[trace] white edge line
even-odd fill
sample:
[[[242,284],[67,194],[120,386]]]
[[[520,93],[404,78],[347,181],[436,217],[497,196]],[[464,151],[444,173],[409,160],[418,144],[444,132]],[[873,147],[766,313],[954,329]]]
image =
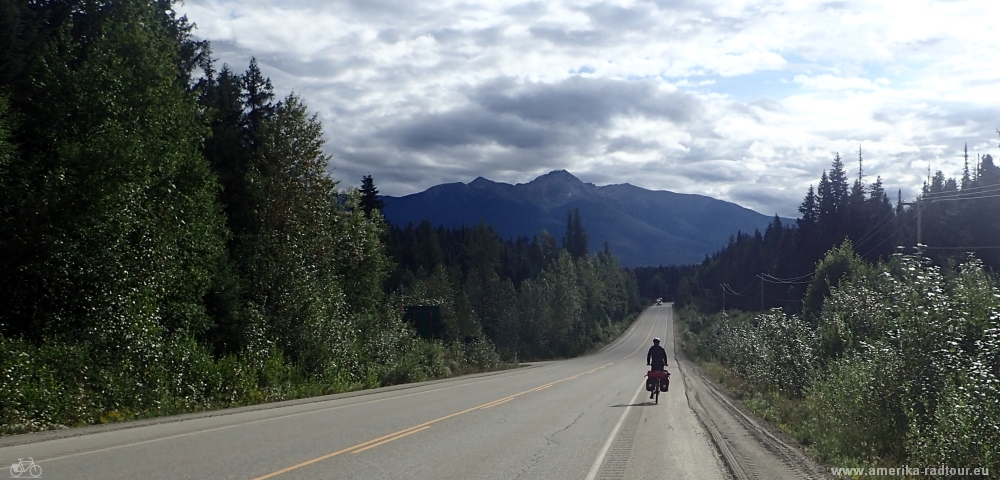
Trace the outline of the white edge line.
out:
[[[587,475],[586,480],[594,480],[596,477],[605,458],[625,419],[643,388],[645,381],[639,387],[636,392],[616,424]]]

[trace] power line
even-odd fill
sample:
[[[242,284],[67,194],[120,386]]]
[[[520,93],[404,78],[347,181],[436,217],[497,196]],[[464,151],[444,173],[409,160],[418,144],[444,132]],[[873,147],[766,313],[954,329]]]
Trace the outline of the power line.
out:
[[[976,187],[971,187],[953,191],[929,192],[923,194],[924,197],[927,198],[940,195],[949,195],[969,193],[983,193],[975,191],[982,190],[992,191],[995,190],[1000,189],[1000,185],[993,184],[995,185],[987,185]]]
[[[800,280],[813,275],[815,272],[809,272],[805,274],[798,276],[787,278],[779,278],[769,274],[765,272],[762,272],[761,275],[765,276],[772,280],[779,282],[790,281],[795,281]]]
[[[738,293],[727,283],[723,283],[722,285],[724,290],[727,294],[731,295],[740,296],[745,296],[747,289],[744,289],[743,293]]]
[[[963,247],[932,247],[924,246],[923,249],[938,250],[970,250],[993,249],[1000,249],[1000,245],[995,245],[995,246]]]
[[[946,201],[974,200],[979,199],[995,198],[1000,197],[1000,194],[996,195],[992,195],[973,197],[957,197],[939,198],[924,200],[929,203],[933,202]],[[979,192],[982,193],[988,193],[986,192]]]
[[[758,275],[757,277],[766,282],[774,284],[807,284],[812,283],[809,281],[776,281],[766,278],[762,276]]]
[[[892,238],[904,228],[909,225],[912,221],[912,217],[908,219],[901,225],[891,234],[889,235],[878,244],[863,255],[861,257],[866,257],[872,252],[879,248],[883,244],[887,241]]]
[[[869,240],[873,239],[877,233],[891,223],[886,221],[893,217],[897,214],[894,210],[881,220],[866,233],[857,243],[856,248],[858,248],[862,245]]]

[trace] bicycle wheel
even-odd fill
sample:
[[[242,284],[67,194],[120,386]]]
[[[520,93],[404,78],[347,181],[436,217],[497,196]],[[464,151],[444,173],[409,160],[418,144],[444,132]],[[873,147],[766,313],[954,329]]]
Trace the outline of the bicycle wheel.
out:
[[[42,467],[36,464],[33,464],[28,470],[29,475],[30,475],[35,478],[40,477],[42,473]]]
[[[10,474],[12,478],[19,478],[23,472],[23,471],[19,469],[19,465],[15,464],[13,464],[10,468]]]

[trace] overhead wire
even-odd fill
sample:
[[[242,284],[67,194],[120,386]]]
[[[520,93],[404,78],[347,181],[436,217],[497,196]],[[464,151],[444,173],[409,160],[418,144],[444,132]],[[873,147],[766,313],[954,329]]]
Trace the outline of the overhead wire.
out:
[[[860,248],[861,245],[875,237],[874,236],[886,226],[890,224],[889,219],[895,217],[896,213],[894,210],[885,217],[869,230],[869,232],[862,236],[862,237],[858,242],[855,248]]]
[[[982,199],[995,198],[1000,197],[1000,194],[996,195],[979,196],[965,197],[957,197],[937,198],[924,200],[929,203],[945,201],[950,201],[973,200]],[[987,193],[986,191],[982,193]]]
[[[974,247],[970,246],[966,247],[936,247],[924,246],[923,249],[938,250],[971,250],[994,249],[1000,249],[1000,245],[995,245],[993,246],[984,246]]]
[[[792,285],[803,284],[808,284],[812,281],[785,281],[777,282],[779,281],[774,281],[758,276],[762,280],[769,283],[776,284]]]
[[[768,277],[768,278],[777,282],[791,281],[795,281],[800,280],[813,275],[815,272],[809,272],[805,274],[799,276],[787,278],[781,279],[783,278],[778,278],[765,272],[762,272],[761,275]]]
[[[971,187],[958,190],[935,192],[929,192],[922,194],[926,198],[937,196],[944,196],[962,194],[970,194],[985,193],[980,191],[990,192],[1000,190],[1000,185],[986,185],[978,187]]]
[[[745,296],[747,289],[744,289],[743,293],[738,293],[727,283],[723,283],[722,285],[724,292],[725,290],[727,294],[738,296]]]
[[[862,257],[867,257],[871,253],[877,249],[883,244],[887,241],[892,238],[904,228],[909,225],[913,221],[912,217],[909,218],[901,225],[894,231],[884,239],[872,248],[862,255]]]

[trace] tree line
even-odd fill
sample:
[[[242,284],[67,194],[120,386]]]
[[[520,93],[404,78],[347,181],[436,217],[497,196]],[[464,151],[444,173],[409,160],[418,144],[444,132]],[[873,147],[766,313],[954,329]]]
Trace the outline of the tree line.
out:
[[[11,433],[299,397],[422,379],[499,366],[502,358],[573,355],[608,337],[637,307],[634,284],[608,252],[580,254],[578,237],[555,248],[543,233],[544,255],[505,270],[503,258],[537,253],[517,242],[504,242],[484,225],[456,231],[435,230],[443,257],[406,253],[431,248],[384,223],[372,178],[363,179],[361,189],[342,186],[328,174],[321,124],[297,95],[276,98],[272,84],[252,59],[244,72],[216,66],[209,42],[193,39],[191,22],[174,12],[171,1],[118,0],[106,2],[0,0],[0,176],[0,333],[0,433]],[[448,338],[422,339],[403,320],[404,306],[438,301],[456,328]]]
[[[504,240],[490,227],[482,223],[457,229],[434,228],[429,222],[392,228],[388,246],[399,263],[386,288],[405,298],[401,303],[434,305],[442,308],[443,338],[469,342],[482,338],[492,343],[504,360],[567,357],[580,354],[613,338],[625,328],[640,306],[635,279],[620,266],[617,258],[606,248],[593,255],[589,255],[587,236],[577,209],[568,214],[567,231],[561,243],[546,231],[529,239]]]
[[[724,307],[760,311],[779,306],[794,313],[803,308],[803,298],[816,265],[829,250],[847,240],[862,259],[872,262],[889,258],[902,247],[914,249],[920,239],[922,253],[944,267],[957,265],[970,251],[982,260],[987,270],[1000,271],[1000,224],[996,212],[1000,211],[1000,169],[989,154],[971,159],[966,151],[962,178],[948,178],[940,171],[929,177],[917,199],[905,203],[899,191],[893,203],[880,175],[872,182],[866,181],[862,153],[859,148],[857,173],[852,181],[839,154],[835,156],[828,171],[823,172],[815,189],[811,185],[798,209],[800,216],[792,225],[776,216],[764,232],[737,232],[724,247],[697,266],[669,266],[639,268],[635,271],[645,298],[667,297],[682,303],[693,303],[703,310],[719,310]],[[815,312],[822,294],[817,291],[806,306]]]

